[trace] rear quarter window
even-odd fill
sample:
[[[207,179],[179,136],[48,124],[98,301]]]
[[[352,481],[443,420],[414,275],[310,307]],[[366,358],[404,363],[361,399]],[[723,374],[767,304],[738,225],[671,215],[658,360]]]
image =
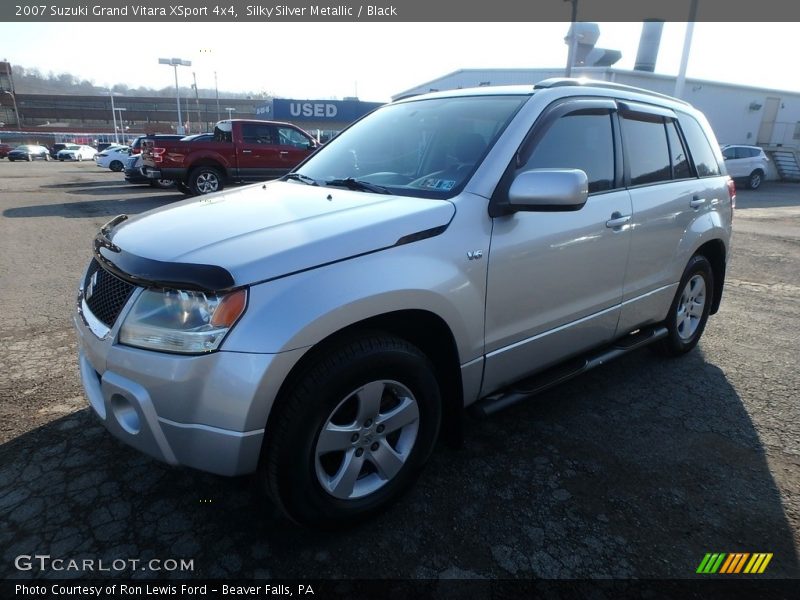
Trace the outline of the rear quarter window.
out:
[[[703,177],[716,176],[720,175],[721,171],[711,144],[701,126],[691,115],[681,114],[679,118],[680,124],[689,147],[689,151],[693,160],[698,177]]]

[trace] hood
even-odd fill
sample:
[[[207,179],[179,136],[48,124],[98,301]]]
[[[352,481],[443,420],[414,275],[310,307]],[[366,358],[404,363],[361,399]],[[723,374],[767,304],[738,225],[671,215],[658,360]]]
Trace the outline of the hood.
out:
[[[105,230],[105,241],[100,244],[102,256],[132,278],[159,282],[172,281],[153,276],[161,264],[170,273],[195,271],[197,265],[225,269],[233,280],[228,285],[217,283],[216,287],[240,286],[267,280],[398,245],[443,230],[455,214],[455,206],[449,201],[367,193],[331,187],[318,187],[289,182],[273,182],[191,199],[125,220]],[[136,265],[147,265],[141,273]]]

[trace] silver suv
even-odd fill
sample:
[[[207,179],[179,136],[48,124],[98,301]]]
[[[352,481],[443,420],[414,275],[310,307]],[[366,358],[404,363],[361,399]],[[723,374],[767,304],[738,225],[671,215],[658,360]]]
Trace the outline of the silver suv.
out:
[[[347,525],[384,507],[410,485],[430,455],[442,430],[457,431],[464,406],[488,414],[631,350],[651,344],[667,356],[685,354],[697,344],[707,320],[719,308],[729,247],[735,191],[706,118],[683,102],[646,91],[607,83],[557,79],[526,87],[459,90],[410,98],[384,106],[351,126],[281,180],[189,200],[139,216],[119,216],[102,228],[94,241],[94,254],[81,283],[74,320],[79,336],[81,377],[91,406],[113,436],[158,459],[224,475],[257,472],[274,502],[294,521],[321,526]]]

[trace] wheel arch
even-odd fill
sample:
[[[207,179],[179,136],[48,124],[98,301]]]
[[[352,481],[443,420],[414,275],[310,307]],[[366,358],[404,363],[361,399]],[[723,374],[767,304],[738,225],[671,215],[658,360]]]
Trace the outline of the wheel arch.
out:
[[[708,260],[711,265],[714,281],[713,297],[710,314],[714,314],[718,312],[720,306],[724,283],[726,268],[726,250],[725,245],[721,239],[714,239],[704,243],[697,249],[695,253],[703,256]]]
[[[450,445],[457,446],[462,440],[461,417],[463,410],[463,391],[458,350],[452,331],[441,317],[427,310],[409,309],[376,315],[351,324],[329,335],[310,348],[294,365],[282,382],[276,395],[268,416],[265,431],[269,431],[275,417],[279,411],[275,409],[285,400],[289,391],[317,360],[336,346],[356,337],[371,334],[388,334],[404,340],[418,348],[431,361],[440,387],[442,402],[442,424],[440,434]]]

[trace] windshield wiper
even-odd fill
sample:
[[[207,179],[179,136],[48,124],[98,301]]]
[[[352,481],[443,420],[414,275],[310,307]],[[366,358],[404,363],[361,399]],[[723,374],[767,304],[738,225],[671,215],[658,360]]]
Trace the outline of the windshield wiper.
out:
[[[325,181],[325,185],[330,186],[342,186],[355,191],[367,191],[382,194],[390,194],[391,192],[386,187],[349,177],[350,178],[338,179],[334,179]]]
[[[317,186],[320,184],[316,180],[310,177],[300,173],[290,173],[285,176],[286,180],[287,179],[300,181],[308,185]]]

